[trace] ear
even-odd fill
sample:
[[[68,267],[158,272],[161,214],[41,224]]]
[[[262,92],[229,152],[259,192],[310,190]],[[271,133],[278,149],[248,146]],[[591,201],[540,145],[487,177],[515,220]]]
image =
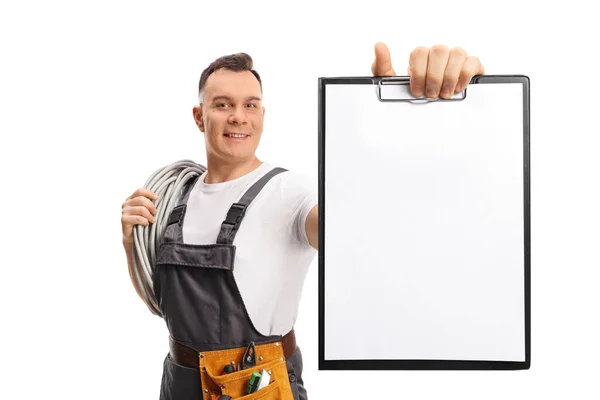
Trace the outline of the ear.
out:
[[[196,124],[201,132],[205,132],[205,129],[203,115],[202,105],[198,105],[200,106],[194,106],[193,109],[193,114],[194,120]]]

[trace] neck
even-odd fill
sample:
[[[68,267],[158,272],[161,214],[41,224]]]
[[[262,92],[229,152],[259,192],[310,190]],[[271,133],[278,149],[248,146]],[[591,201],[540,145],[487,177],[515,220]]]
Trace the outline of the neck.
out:
[[[255,156],[254,156],[248,160],[242,162],[238,161],[225,161],[221,159],[216,159],[209,155],[207,158],[207,172],[204,181],[207,184],[215,184],[233,180],[249,173],[259,167],[263,163]]]

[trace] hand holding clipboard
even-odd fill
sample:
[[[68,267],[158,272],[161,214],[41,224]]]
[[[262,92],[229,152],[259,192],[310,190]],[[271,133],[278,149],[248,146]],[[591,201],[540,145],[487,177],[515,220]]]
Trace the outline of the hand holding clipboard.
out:
[[[416,97],[420,97],[424,95],[428,98],[435,98],[440,97],[446,99],[450,98],[453,94],[463,91],[475,75],[484,75],[484,67],[476,56],[470,56],[460,47],[449,48],[443,45],[434,45],[430,49],[425,47],[417,47],[410,54],[407,74],[411,77],[410,86],[412,94]],[[371,68],[373,76],[397,76],[392,64],[389,50],[384,43],[378,42],[375,46],[375,59]]]

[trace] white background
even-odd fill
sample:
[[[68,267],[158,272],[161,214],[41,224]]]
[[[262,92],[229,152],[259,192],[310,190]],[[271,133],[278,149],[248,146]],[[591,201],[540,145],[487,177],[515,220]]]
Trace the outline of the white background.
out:
[[[205,162],[202,134],[194,126],[191,112],[201,71],[217,57],[239,51],[249,52],[263,78],[266,121],[259,156],[270,162],[310,174],[317,180],[317,78],[321,76],[369,76],[374,44],[378,39],[389,44],[397,74],[405,74],[410,50],[419,45],[461,46],[482,60],[488,74],[525,74],[531,77],[532,109],[532,368],[528,371],[424,371],[350,372],[317,370],[318,330],[317,263],[311,266],[296,327],[305,362],[304,378],[311,399],[357,399],[375,395],[416,399],[524,399],[552,394],[556,398],[596,398],[600,390],[593,381],[600,371],[599,275],[600,219],[598,97],[599,88],[596,14],[586,1],[546,2],[541,7],[522,1],[488,4],[484,2],[332,2],[328,1],[291,3],[241,2],[74,1],[34,2],[3,2],[0,11],[0,156],[3,186],[0,206],[3,212],[1,299],[1,397],[13,399],[47,398],[66,399],[158,399],[162,362],[167,350],[167,332],[162,320],[150,314],[131,286],[121,243],[120,204],[158,167],[183,157]]]

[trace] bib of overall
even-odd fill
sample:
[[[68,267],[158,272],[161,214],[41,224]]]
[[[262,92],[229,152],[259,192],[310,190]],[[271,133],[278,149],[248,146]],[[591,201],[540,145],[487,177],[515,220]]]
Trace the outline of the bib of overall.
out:
[[[245,347],[252,341],[257,345],[276,342],[282,339],[281,335],[264,336],[256,330],[249,316],[233,275],[236,247],[233,242],[248,206],[272,177],[287,170],[281,168],[273,168],[252,185],[229,210],[214,244],[187,244],[183,242],[182,228],[188,197],[199,176],[192,178],[184,185],[177,204],[171,212],[157,253],[156,270],[154,276],[154,291],[169,332],[170,340],[180,343],[198,352]],[[160,395],[160,400],[203,400],[203,389],[199,369],[175,363],[170,351],[164,359]],[[292,355],[285,359],[285,364],[294,400],[306,400],[307,396],[302,379],[302,355],[296,346]],[[258,394],[266,388],[254,393]]]

